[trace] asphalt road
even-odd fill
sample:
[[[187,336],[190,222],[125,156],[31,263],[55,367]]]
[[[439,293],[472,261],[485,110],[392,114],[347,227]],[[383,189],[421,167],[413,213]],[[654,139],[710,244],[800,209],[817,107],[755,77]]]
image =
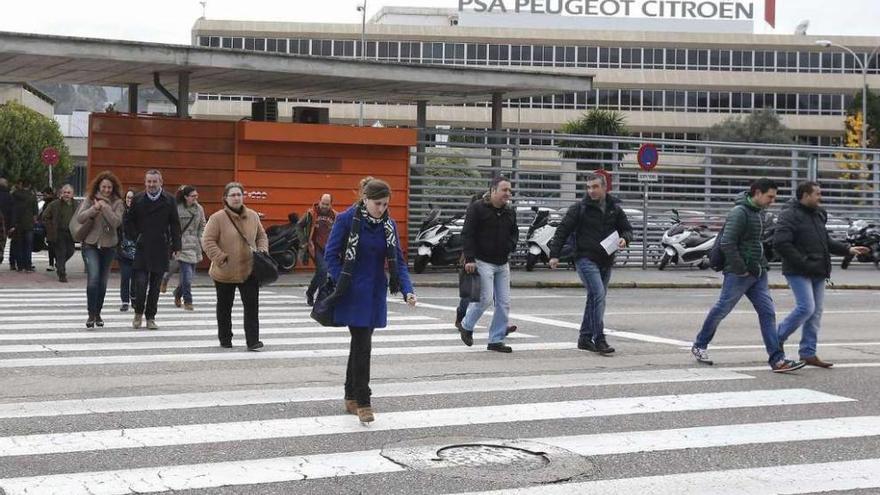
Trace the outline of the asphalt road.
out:
[[[82,290],[0,289],[0,489],[8,494],[43,493],[390,494],[465,493],[497,490],[512,493],[631,493],[649,489],[655,493],[880,493],[880,400],[876,392],[880,386],[880,292],[828,291],[819,354],[838,365],[832,370],[809,368],[784,376],[769,372],[754,312],[745,299],[721,326],[710,350],[716,366],[697,365],[687,350],[718,290],[612,290],[607,303],[608,340],[618,351],[608,358],[574,348],[584,303],[583,291],[571,289],[514,289],[511,322],[519,327],[507,356],[485,351],[485,316],[473,347],[465,348],[452,324],[457,291],[450,289],[422,289],[418,308],[390,302],[392,328],[376,331],[372,372],[376,422],[366,427],[342,411],[348,330],[319,328],[308,320],[301,289],[271,288],[261,293],[263,353],[247,353],[239,329],[232,351],[217,347],[211,289],[197,289],[194,313],[183,313],[163,295],[156,333],[130,329],[130,313],[118,312],[114,290],[108,298],[105,329],[86,332]],[[794,304],[788,291],[773,291],[781,320]],[[785,350],[796,357],[796,339]]]

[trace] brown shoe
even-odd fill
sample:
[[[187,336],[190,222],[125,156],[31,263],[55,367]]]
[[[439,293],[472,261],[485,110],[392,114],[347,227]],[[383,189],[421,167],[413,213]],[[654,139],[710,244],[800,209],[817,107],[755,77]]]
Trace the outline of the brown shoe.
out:
[[[182,299],[179,297],[175,297],[174,299],[174,303],[176,307],[180,308],[182,305]],[[164,292],[163,290],[162,292]]]
[[[345,409],[348,414],[357,415],[358,411],[357,400],[345,399],[344,401],[345,405]]]
[[[164,280],[163,279],[160,283],[160,288],[159,286],[160,293],[166,293],[167,291],[167,289],[168,281]]]
[[[817,356],[810,357],[805,357],[801,359],[808,365],[824,368],[831,368],[833,365],[833,363],[823,361]]]
[[[356,411],[360,422],[365,423],[373,422],[375,418],[373,410],[369,405],[365,407],[358,407]]]
[[[184,310],[189,311],[194,311],[194,307],[193,304],[184,304]]]

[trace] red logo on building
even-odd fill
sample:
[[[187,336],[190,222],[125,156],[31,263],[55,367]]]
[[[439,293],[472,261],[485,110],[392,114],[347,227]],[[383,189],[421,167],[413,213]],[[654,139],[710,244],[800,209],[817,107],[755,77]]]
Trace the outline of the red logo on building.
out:
[[[765,20],[771,27],[775,28],[776,12],[776,0],[765,0]]]

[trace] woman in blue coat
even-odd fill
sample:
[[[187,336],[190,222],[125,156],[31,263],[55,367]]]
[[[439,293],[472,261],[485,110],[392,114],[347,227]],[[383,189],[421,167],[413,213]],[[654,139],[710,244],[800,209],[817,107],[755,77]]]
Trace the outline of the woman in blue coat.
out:
[[[388,215],[388,207],[391,191],[387,182],[369,178],[361,184],[362,199],[337,217],[325,249],[325,258],[330,276],[341,294],[334,304],[334,323],[339,326],[349,326],[351,341],[345,385],[345,404],[347,412],[358,415],[360,421],[366,423],[375,420],[370,400],[371,391],[369,387],[371,344],[373,329],[386,327],[387,315],[386,293],[402,293],[406,302],[412,306],[417,303],[404,256],[400,248],[396,224]],[[352,224],[357,225],[356,232],[352,232]],[[390,276],[385,274],[386,261]]]

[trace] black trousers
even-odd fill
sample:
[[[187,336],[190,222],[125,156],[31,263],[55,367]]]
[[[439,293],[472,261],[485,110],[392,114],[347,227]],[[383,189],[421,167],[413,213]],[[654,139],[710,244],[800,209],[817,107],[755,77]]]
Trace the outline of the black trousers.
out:
[[[134,275],[134,280],[135,296],[132,301],[132,305],[136,314],[143,314],[147,320],[155,319],[160,291],[159,291],[163,273],[157,273],[140,270],[135,270]]]
[[[350,350],[347,367],[345,386],[345,399],[357,401],[358,406],[365,407],[370,405],[371,390],[369,386],[370,374],[371,345],[373,328],[357,327],[349,327],[351,338]]]
[[[55,241],[50,241],[46,240],[47,249],[49,266],[54,267],[56,263],[56,245]]]
[[[247,346],[251,346],[259,342],[259,319],[258,315],[259,301],[259,287],[255,278],[252,276],[242,283],[224,283],[215,281],[215,286],[217,298],[216,303],[216,313],[218,325],[218,337],[221,344],[232,342],[232,309],[235,297],[235,292],[237,287],[243,305],[244,321],[244,328]]]
[[[72,257],[75,252],[75,248],[74,241],[68,231],[58,232],[57,239],[52,244],[54,250],[55,260],[55,264],[58,276],[66,275],[66,262]]]

